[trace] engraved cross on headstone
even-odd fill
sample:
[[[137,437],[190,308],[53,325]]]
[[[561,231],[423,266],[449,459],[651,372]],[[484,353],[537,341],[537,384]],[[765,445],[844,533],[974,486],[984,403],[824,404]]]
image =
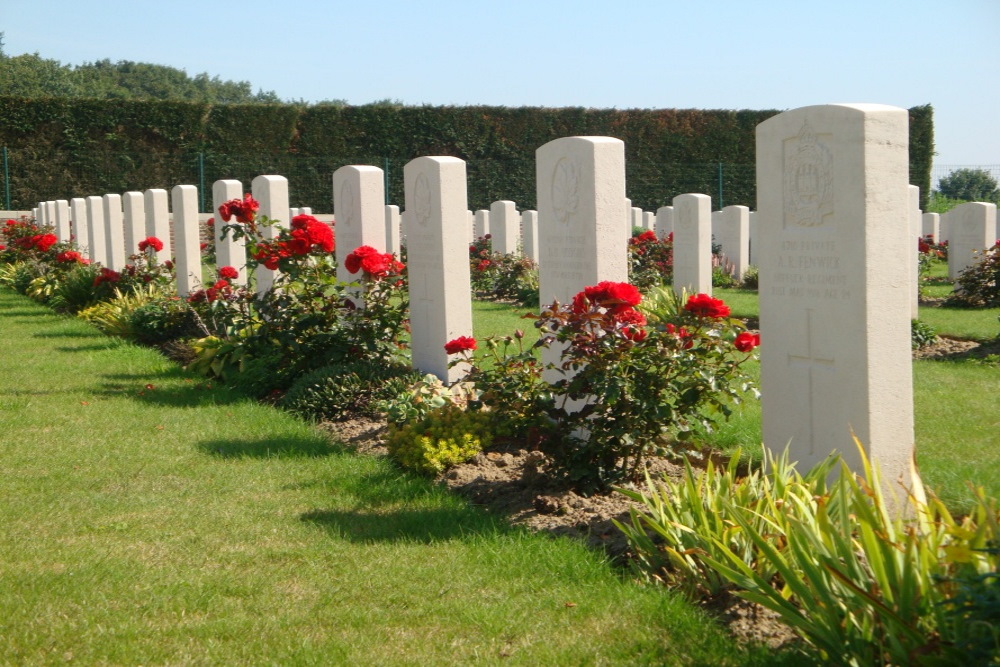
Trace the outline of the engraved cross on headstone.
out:
[[[813,334],[812,309],[806,309],[805,337],[806,343],[805,355],[787,354],[788,365],[807,368],[807,380],[806,387],[808,406],[808,427],[809,449],[810,456],[815,454],[815,448],[816,410],[822,407],[817,398],[817,388],[814,373],[817,369],[826,373],[833,370],[835,359],[822,356],[818,345],[814,345]]]

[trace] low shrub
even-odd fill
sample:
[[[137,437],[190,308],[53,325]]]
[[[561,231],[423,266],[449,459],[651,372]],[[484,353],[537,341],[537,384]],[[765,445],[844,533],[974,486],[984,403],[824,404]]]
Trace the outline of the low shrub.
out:
[[[505,343],[501,355],[496,340],[488,347],[493,358],[475,359],[466,380],[475,388],[476,399],[496,415],[498,433],[504,431],[503,418],[510,420],[510,430],[523,432],[535,424],[545,429],[538,445],[552,457],[552,470],[584,494],[602,491],[623,478],[637,478],[646,455],[671,453],[674,441],[690,439],[694,433],[708,429],[713,420],[728,415],[743,393],[752,390],[752,381],[741,368],[759,342],[759,337],[744,330],[742,322],[729,318],[729,309],[723,302],[703,294],[692,296],[685,303],[668,288],[653,288],[644,304],[637,288],[627,283],[602,282],[577,294],[569,305],[554,303],[535,318],[542,335],[528,351]],[[461,338],[445,345],[449,353],[464,354],[452,363],[464,363],[476,345],[460,346]],[[560,351],[559,361],[544,366],[535,355],[548,346]]]
[[[911,321],[911,347],[915,350],[933,344],[938,341],[938,337],[934,328],[927,323],[916,319]]]
[[[773,465],[764,477],[735,478],[735,469],[727,468],[722,485],[716,472],[707,482],[665,480],[641,496],[647,510],[635,513],[627,534],[650,567],[693,572],[705,586],[728,582],[740,596],[773,610],[816,652],[824,664],[874,665],[887,664],[959,664],[968,661],[967,642],[995,651],[995,630],[980,625],[975,638],[969,637],[970,621],[981,622],[996,613],[989,596],[979,598],[979,585],[998,569],[998,507],[977,488],[972,512],[957,520],[933,494],[926,501],[920,485],[904,500],[886,498],[881,477],[862,452],[863,473],[855,476],[844,466],[833,484],[825,484],[829,461],[803,477],[783,465]],[[966,601],[974,594],[978,601],[968,608]],[[962,581],[973,583],[963,594]],[[650,539],[647,530],[663,543]]]
[[[433,409],[422,419],[408,423],[401,427],[391,425],[386,443],[389,453],[403,468],[424,474],[433,475],[440,473],[450,466],[469,460],[491,444],[492,438],[488,419],[485,413],[478,411],[467,411],[454,403],[446,403],[440,407]]]
[[[1000,307],[1000,239],[995,245],[979,254],[976,262],[961,273],[958,278],[955,292],[946,300],[946,305],[969,307]]]
[[[394,397],[407,390],[421,375],[408,366],[377,363],[362,360],[334,363],[312,371],[296,379],[279,402],[280,406],[310,419],[340,421],[362,416],[370,417],[378,415],[380,402]]]

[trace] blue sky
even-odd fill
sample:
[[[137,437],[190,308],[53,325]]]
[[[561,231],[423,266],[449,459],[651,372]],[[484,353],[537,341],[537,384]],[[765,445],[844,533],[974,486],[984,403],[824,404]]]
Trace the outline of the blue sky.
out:
[[[341,99],[356,105],[390,98],[408,104],[432,104],[618,108],[783,109],[833,102],[869,102],[907,107],[929,103],[935,108],[936,173],[946,165],[1000,165],[1000,94],[997,47],[1000,30],[1000,0],[716,0],[707,3],[694,0],[532,0],[482,1],[306,0],[220,2],[209,0],[1,0],[0,19],[7,54],[35,53],[73,65],[106,58],[157,63],[249,83],[285,98],[310,101]]]

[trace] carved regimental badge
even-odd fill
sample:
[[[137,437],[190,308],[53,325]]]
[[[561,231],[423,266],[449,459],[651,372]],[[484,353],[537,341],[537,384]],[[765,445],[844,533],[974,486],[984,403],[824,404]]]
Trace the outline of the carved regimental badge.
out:
[[[786,142],[785,149],[784,180],[784,206],[785,226],[792,225],[807,227],[815,227],[823,225],[825,217],[833,213],[833,189],[832,156],[827,146],[820,142],[810,125],[806,121],[797,137]]]
[[[417,222],[422,226],[426,226],[430,220],[431,214],[431,190],[425,173],[419,173],[416,178],[414,188],[414,216]]]
[[[578,164],[566,158],[562,158],[557,162],[553,173],[551,191],[553,210],[557,220],[561,223],[566,224],[572,216],[576,214],[579,204],[579,188],[580,168]]]

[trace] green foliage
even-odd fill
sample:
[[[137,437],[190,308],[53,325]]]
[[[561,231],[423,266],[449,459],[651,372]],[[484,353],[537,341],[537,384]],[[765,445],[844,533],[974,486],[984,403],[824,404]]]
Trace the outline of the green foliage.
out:
[[[392,398],[407,390],[411,383],[419,379],[420,375],[407,366],[376,363],[369,361],[345,361],[328,365],[310,372],[296,379],[279,402],[280,406],[311,419],[341,421],[361,416],[372,417],[377,415],[379,403]]]
[[[920,191],[920,208],[927,212],[928,196],[931,191],[931,171],[934,152],[934,140],[933,107],[929,104],[909,108],[909,183],[918,186]]]
[[[759,289],[759,268],[755,265],[750,265],[745,272],[740,286],[742,289],[753,290]]]
[[[1000,307],[1000,240],[995,245],[983,252],[978,254],[978,259],[974,264],[963,271],[959,276],[955,290],[948,298],[945,305],[952,306],[984,308]]]
[[[961,656],[966,663],[977,665],[1000,665],[1000,572],[996,565],[1000,560],[1000,543],[994,542],[982,551],[995,557],[993,571],[979,572],[968,569],[948,581],[955,586],[955,593],[944,602],[949,623],[954,633],[954,653]]]
[[[0,96],[14,96],[28,98],[76,98],[122,100],[178,100],[220,103],[278,102],[278,97],[272,92],[253,93],[250,82],[224,81],[204,73],[191,77],[182,70],[164,65],[127,61],[112,62],[106,59],[76,66],[64,65],[56,60],[43,58],[37,53],[0,58]]]
[[[513,301],[524,307],[537,307],[539,303],[539,289],[538,266],[533,260],[518,254],[491,253],[491,242],[488,235],[473,242],[470,246],[470,278],[477,297],[486,300]]]
[[[741,367],[760,340],[743,331],[742,323],[729,319],[727,306],[702,294],[682,307],[671,289],[652,289],[641,313],[633,308],[643,299],[635,287],[626,283],[605,282],[579,293],[568,306],[554,303],[536,318],[542,335],[529,350],[522,349],[519,334],[501,341],[487,339],[488,356],[475,361],[466,378],[475,387],[476,399],[494,413],[495,429],[523,434],[535,428],[539,446],[553,458],[552,470],[584,494],[602,490],[624,478],[637,476],[646,455],[670,453],[675,439],[685,440],[731,412],[731,406],[753,385]],[[545,369],[535,356],[538,350],[551,346],[561,350],[559,361]],[[692,306],[693,302],[706,299],[712,303],[710,315]],[[739,335],[743,350],[741,354],[733,344]],[[454,365],[467,363],[465,357],[453,360]]]
[[[109,335],[132,339],[137,337],[134,327],[134,321],[133,317],[136,310],[152,304],[161,296],[155,286],[149,286],[145,290],[137,291],[128,290],[124,292],[118,288],[114,288],[114,295],[110,300],[102,301],[79,312],[78,316],[96,326],[103,332]]]
[[[426,374],[409,385],[393,396],[388,396],[378,402],[376,407],[378,411],[384,414],[389,424],[401,427],[407,423],[425,419],[431,411],[442,407],[447,404],[455,402],[455,390],[447,386],[438,378],[432,374]]]
[[[936,331],[933,327],[925,322],[915,319],[911,321],[911,347],[915,350],[932,344],[938,341],[938,337]]]
[[[668,481],[644,502],[657,511],[633,521],[632,533],[645,551],[651,547],[637,532],[648,527],[664,540],[680,536],[686,541],[666,544],[678,553],[693,541],[708,547],[695,547],[693,555],[736,588],[737,595],[772,609],[808,643],[825,664],[871,665],[963,661],[963,650],[956,641],[965,631],[955,619],[956,577],[996,572],[999,557],[986,549],[998,539],[998,512],[995,500],[987,500],[979,490],[971,514],[958,521],[933,495],[925,502],[919,485],[905,500],[887,498],[883,481],[864,455],[859,442],[864,470],[858,478],[844,467],[833,485],[825,486],[826,471],[804,477],[780,465],[768,471],[765,485],[757,479],[726,482],[734,488],[744,484],[760,485],[765,497],[755,502],[738,494],[711,505],[714,518],[694,521],[689,529],[700,534],[692,539],[658,508],[676,491],[681,499],[678,510],[694,514],[707,511],[703,498]],[[774,488],[793,485],[797,491],[768,494],[767,487]],[[913,518],[898,517],[906,506]]]
[[[942,195],[949,198],[969,202],[975,201],[982,202],[997,202],[1000,198],[1000,189],[995,178],[988,171],[983,169],[962,168],[953,171],[939,180],[938,189]]]
[[[391,425],[386,444],[390,454],[403,468],[430,475],[440,473],[448,467],[468,460],[490,445],[492,439],[488,417],[479,411],[466,411],[451,402],[446,404],[433,410],[423,419],[398,427]]]
[[[621,493],[641,504],[641,509],[631,508],[629,524],[614,522],[625,535],[636,558],[635,563],[641,574],[683,591],[692,598],[717,594],[728,586],[728,579],[717,571],[705,557],[724,562],[727,554],[738,555],[742,562],[764,580],[771,580],[776,574],[774,563],[763,557],[747,532],[728,519],[728,508],[734,506],[744,509],[753,531],[761,535],[771,548],[780,548],[784,536],[768,530],[774,517],[793,504],[810,503],[817,491],[821,489],[836,460],[832,457],[814,468],[803,478],[797,475],[786,454],[768,459],[766,474],[762,465],[741,476],[739,471],[740,453],[737,449],[725,467],[718,467],[711,461],[698,473],[685,458],[685,473],[681,480],[664,479],[658,482],[647,477],[644,491],[618,489]]]
[[[957,206],[963,203],[963,200],[950,198],[937,191],[932,191],[929,196],[925,211],[941,214],[946,213]]]
[[[210,100],[193,102],[0,97],[0,143],[10,149],[13,206],[26,208],[41,198],[63,198],[79,192],[105,192],[168,186],[178,182],[197,182],[199,157],[203,158],[206,182],[231,177],[247,182],[261,173],[281,173],[295,184],[291,205],[321,207],[329,201],[329,174],[344,164],[371,164],[386,168],[389,201],[403,201],[402,166],[417,155],[452,155],[468,161],[469,207],[486,208],[497,199],[512,199],[524,208],[535,208],[536,191],[534,150],[550,140],[571,135],[604,135],[625,141],[627,179],[634,204],[650,211],[686,192],[702,192],[719,199],[720,169],[727,203],[756,201],[754,128],[777,110],[615,110],[484,107],[411,107],[382,103],[359,106],[283,104],[218,104]],[[931,143],[911,141],[911,181],[929,193]],[[930,135],[933,117],[928,105],[916,117],[911,109],[911,136]]]
[[[195,334],[197,330],[193,325],[190,307],[177,297],[156,299],[136,307],[130,314],[129,322],[133,335],[138,342],[153,345]]]
[[[673,273],[673,234],[663,239],[658,238],[653,231],[638,230],[629,240],[628,250],[629,268],[629,282],[641,290],[645,290],[651,287],[670,283]]]
[[[94,265],[77,265],[64,274],[61,278],[56,289],[50,298],[49,305],[56,311],[74,314],[103,300],[113,298],[113,288],[110,282],[94,286],[99,272]]]

